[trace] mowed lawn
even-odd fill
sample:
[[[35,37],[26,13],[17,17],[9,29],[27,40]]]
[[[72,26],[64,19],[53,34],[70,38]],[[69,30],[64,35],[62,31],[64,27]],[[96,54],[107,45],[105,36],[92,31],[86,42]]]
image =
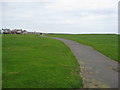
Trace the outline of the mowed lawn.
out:
[[[118,58],[118,35],[114,34],[77,34],[67,35],[61,34],[57,34],[55,35],[48,35],[50,36],[59,37],[63,38],[68,39],[79,42],[80,43],[93,47],[93,48],[102,53],[110,58],[119,62],[120,62],[120,60]]]
[[[3,35],[2,38],[2,45],[3,43],[2,52],[2,63],[3,69],[2,73],[3,77],[3,88],[78,88],[83,87],[82,79],[79,74],[79,67],[78,63],[76,59],[73,55],[68,47],[63,43],[61,41],[48,38],[42,37],[35,35]]]

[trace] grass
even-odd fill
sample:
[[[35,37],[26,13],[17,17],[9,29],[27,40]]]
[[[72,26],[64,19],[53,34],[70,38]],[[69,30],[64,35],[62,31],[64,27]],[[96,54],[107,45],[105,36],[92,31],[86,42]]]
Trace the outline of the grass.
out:
[[[2,54],[3,62],[3,73],[2,71],[3,79],[3,88],[78,88],[83,87],[82,79],[79,75],[79,67],[78,63],[76,59],[73,55],[68,47],[63,43],[61,41],[48,38],[42,37],[35,35],[3,35],[2,40],[3,46],[2,50],[3,50]]]
[[[110,58],[119,62],[120,62],[120,60],[118,58],[118,35],[112,34],[76,34],[68,35],[60,34],[56,34],[54,35],[50,35],[48,36],[59,37],[63,38],[68,39],[79,42],[80,43],[93,47],[93,48],[102,53]]]

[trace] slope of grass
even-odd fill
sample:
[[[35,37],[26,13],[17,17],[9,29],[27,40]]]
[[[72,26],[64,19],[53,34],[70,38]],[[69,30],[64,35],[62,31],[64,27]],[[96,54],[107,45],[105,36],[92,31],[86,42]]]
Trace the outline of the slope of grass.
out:
[[[48,35],[50,36],[59,37],[67,39],[73,40],[86,45],[91,46],[98,51],[111,58],[112,59],[117,61],[120,62],[120,60],[118,58],[118,35],[112,34],[78,34],[68,35],[56,34],[54,35]]]
[[[3,52],[2,57],[3,55],[3,88],[79,88],[83,86],[81,77],[79,75],[79,66],[76,59],[75,58],[68,47],[64,44],[58,40],[51,39],[33,35],[3,35],[3,41],[2,39],[3,45],[3,49],[2,47]]]

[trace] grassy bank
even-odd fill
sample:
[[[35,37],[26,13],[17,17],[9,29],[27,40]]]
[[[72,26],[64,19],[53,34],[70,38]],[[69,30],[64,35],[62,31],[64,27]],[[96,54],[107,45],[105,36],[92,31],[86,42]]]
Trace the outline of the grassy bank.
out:
[[[69,35],[58,34],[54,35],[48,35],[50,36],[59,37],[67,39],[73,40],[86,45],[91,46],[98,51],[111,58],[112,59],[120,62],[120,60],[118,60],[118,35],[112,34],[81,34]]]
[[[3,35],[3,41],[2,39],[3,46],[2,50],[3,50],[2,54],[3,62],[3,88],[79,88],[83,86],[81,77],[79,75],[79,66],[76,59],[75,58],[68,47],[60,41],[58,40],[51,39],[33,35]]]

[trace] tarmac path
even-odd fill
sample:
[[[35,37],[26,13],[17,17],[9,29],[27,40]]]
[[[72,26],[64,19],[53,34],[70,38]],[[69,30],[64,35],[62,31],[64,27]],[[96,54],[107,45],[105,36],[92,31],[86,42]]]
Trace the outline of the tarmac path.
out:
[[[65,43],[71,50],[73,54],[74,54],[77,59],[79,64],[80,64],[80,72],[81,70],[80,75],[82,76],[84,85],[84,88],[118,88],[118,73],[120,72],[118,68],[118,62],[114,61],[109,58],[105,56],[99,52],[95,50],[91,47],[78,43],[74,41],[61,38],[45,36],[42,37],[47,37],[59,40]]]

